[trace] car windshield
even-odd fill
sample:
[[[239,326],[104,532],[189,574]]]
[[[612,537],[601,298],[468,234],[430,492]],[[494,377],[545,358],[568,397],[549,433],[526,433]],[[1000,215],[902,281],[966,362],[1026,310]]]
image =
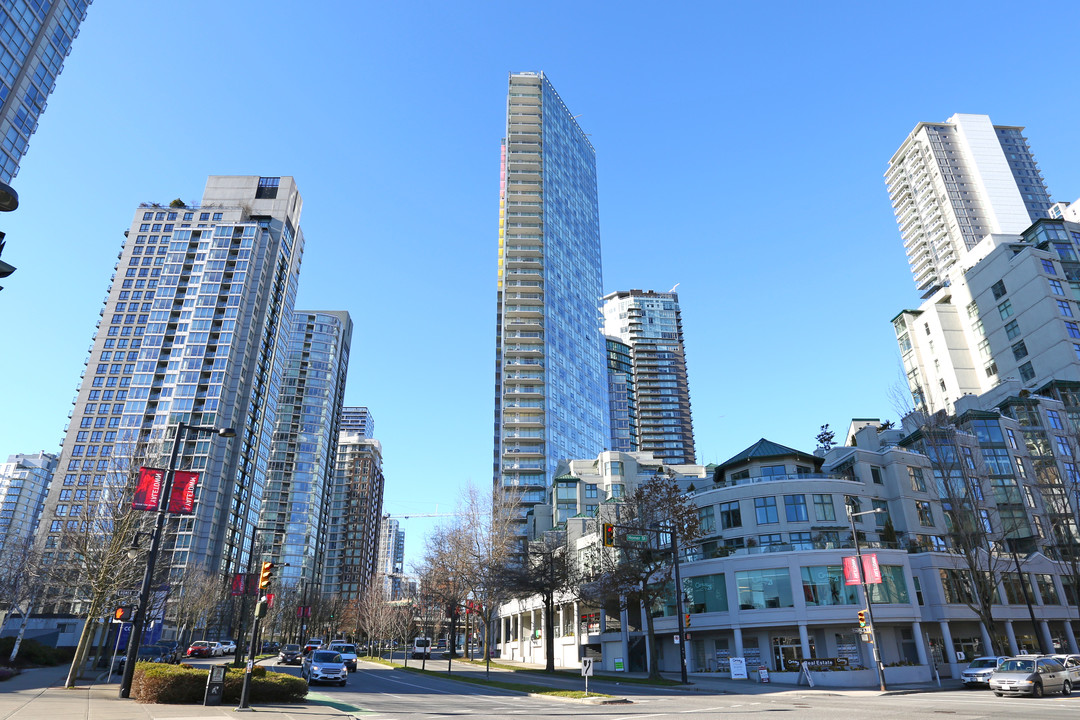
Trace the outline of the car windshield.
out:
[[[355,654],[355,646],[351,645],[336,645],[331,647],[331,649],[340,653],[351,653]]]
[[[995,668],[997,664],[996,660],[992,658],[975,659],[969,666],[970,669],[976,669]]]
[[[421,647],[421,648],[430,646],[430,640],[426,639],[416,639],[416,647]]]
[[[154,656],[162,654],[163,650],[162,648],[155,646],[145,646],[140,648],[139,647],[138,655],[143,656]]]
[[[300,646],[294,644],[284,645],[283,651],[288,652],[296,652],[300,650]]]
[[[1005,660],[998,669],[1002,672],[1016,672],[1033,673],[1035,668],[1033,660],[1017,660]]]
[[[339,654],[335,652],[326,651],[314,652],[313,659],[314,662],[334,663],[340,663],[341,659]]]
[[[194,647],[206,647],[207,643],[204,641],[194,641],[191,646]]]

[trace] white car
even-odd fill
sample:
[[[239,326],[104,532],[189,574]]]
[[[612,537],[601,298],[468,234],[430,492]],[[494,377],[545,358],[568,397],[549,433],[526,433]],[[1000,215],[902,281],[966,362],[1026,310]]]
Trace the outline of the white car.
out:
[[[210,653],[212,657],[223,656],[224,652],[222,646],[219,642],[211,641],[207,641],[210,648]]]
[[[305,679],[310,686],[318,682],[335,682],[343,687],[347,684],[348,670],[339,653],[327,650],[313,650],[303,661],[301,672],[301,678]]]
[[[343,662],[350,672],[355,672],[357,669],[357,654],[355,645],[341,642],[331,642],[328,649],[330,651],[339,653]]]
[[[232,655],[236,653],[237,649],[236,643],[232,640],[227,639],[219,641],[219,645],[221,646],[223,654],[228,654]]]

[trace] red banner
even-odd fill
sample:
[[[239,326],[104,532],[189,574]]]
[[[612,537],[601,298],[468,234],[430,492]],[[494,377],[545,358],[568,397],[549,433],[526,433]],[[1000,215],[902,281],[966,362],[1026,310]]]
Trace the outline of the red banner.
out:
[[[861,584],[861,577],[858,560],[858,556],[849,556],[843,558],[843,569],[845,585],[856,585]]]
[[[195,491],[199,480],[199,474],[195,472],[174,471],[168,506],[168,513],[189,514],[194,512]]]
[[[159,506],[165,471],[159,469],[144,467],[140,467],[138,479],[132,502],[133,509],[140,510],[157,510]]]
[[[860,574],[859,560],[858,556],[843,557],[843,571],[846,585],[855,585],[862,584],[864,575],[866,584],[880,584],[882,580],[881,572],[876,553],[861,556],[862,562],[862,570]]]

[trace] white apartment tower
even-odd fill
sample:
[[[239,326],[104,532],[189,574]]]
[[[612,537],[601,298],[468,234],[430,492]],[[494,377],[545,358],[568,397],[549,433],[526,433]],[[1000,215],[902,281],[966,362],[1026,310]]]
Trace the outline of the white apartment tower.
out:
[[[989,234],[1016,234],[1047,214],[1052,202],[1020,126],[994,126],[986,115],[956,114],[943,123],[919,123],[891,158],[885,178],[915,284],[920,291],[930,291],[948,282],[962,250],[969,250]]]
[[[665,463],[682,465],[695,463],[695,449],[686,363],[678,295],[673,292],[632,290],[612,292],[603,298],[602,309],[605,334],[618,339],[630,347],[635,428],[631,435],[636,438],[636,450],[649,453]]]
[[[9,456],[7,462],[0,465],[0,556],[15,553],[29,541],[37,527],[49,486],[57,466],[58,456],[52,453],[40,452],[33,454],[17,454]],[[73,499],[75,493],[70,489],[66,495]]]
[[[62,557],[65,532],[87,532],[85,519],[127,490],[139,465],[165,468],[179,424],[235,428],[235,439],[189,431],[179,448],[178,469],[201,472],[194,515],[170,516],[157,566],[178,577],[191,565],[223,577],[246,569],[248,548],[263,497],[304,241],[299,225],[302,201],[292,177],[210,176],[200,203],[142,204],[124,236],[63,441],[59,464],[37,535],[47,557]],[[65,613],[81,604],[82,598],[53,594],[50,610]]]

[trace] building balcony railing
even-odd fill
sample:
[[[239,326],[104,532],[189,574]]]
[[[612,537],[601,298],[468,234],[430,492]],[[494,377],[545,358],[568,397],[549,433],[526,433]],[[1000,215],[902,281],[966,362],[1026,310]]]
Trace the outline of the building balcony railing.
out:
[[[820,480],[859,482],[847,476],[834,474],[809,473],[807,474],[790,474],[767,476],[753,476],[735,480],[728,478],[725,482],[717,483],[716,487],[729,487],[769,482]]]

